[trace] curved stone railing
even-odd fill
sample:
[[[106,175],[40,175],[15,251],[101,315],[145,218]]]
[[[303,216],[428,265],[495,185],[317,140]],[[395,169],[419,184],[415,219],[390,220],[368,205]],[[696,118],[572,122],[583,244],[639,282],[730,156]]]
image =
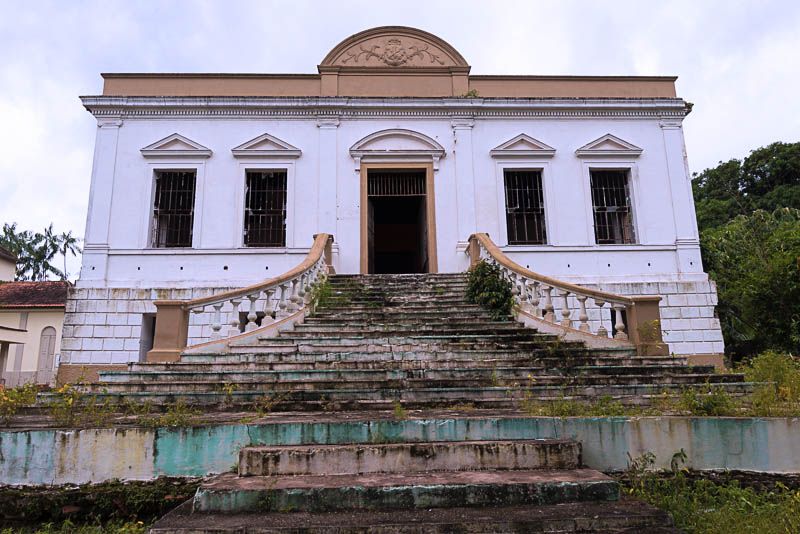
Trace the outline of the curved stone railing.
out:
[[[527,269],[514,262],[500,250],[485,232],[471,235],[467,251],[470,256],[470,268],[482,260],[498,266],[505,277],[512,285],[512,292],[519,312],[539,320],[557,325],[568,331],[574,331],[601,339],[612,339],[622,342],[629,342],[636,346],[639,353],[651,355],[668,353],[666,345],[662,341],[659,307],[660,296],[646,296],[628,297],[581,286],[549,277]]]
[[[332,271],[331,252],[333,237],[328,234],[317,234],[306,258],[298,265],[280,276],[249,286],[205,297],[188,300],[163,300],[155,301],[157,312],[153,349],[147,353],[147,362],[165,362],[178,361],[182,352],[187,348],[187,343],[190,313],[199,314],[211,312],[211,333],[209,341],[216,341],[249,332],[262,327],[269,326],[269,322],[279,322],[304,309],[310,297],[310,290]],[[265,311],[270,311],[262,316],[261,325],[257,325],[258,315],[257,304],[260,300],[264,302]],[[247,312],[244,321],[240,321],[240,312]],[[230,319],[223,322],[223,309]]]

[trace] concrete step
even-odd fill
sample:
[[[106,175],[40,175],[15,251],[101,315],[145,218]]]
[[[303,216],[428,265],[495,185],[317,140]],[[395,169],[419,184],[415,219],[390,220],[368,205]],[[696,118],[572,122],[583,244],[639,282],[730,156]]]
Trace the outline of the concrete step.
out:
[[[277,534],[293,533],[318,534],[355,534],[445,534],[462,533],[467,534],[528,533],[569,534],[680,534],[668,513],[640,501],[624,498],[618,501],[584,502],[534,506],[530,505],[444,508],[317,513],[306,512],[230,514],[193,513],[191,500],[178,507],[154,524],[150,532],[154,534]]]
[[[218,374],[220,378],[241,373],[259,372],[314,371],[330,372],[351,371],[367,371],[371,373],[385,374],[397,370],[430,373],[436,373],[446,369],[483,372],[514,373],[526,374],[533,371],[540,372],[547,369],[567,375],[586,373],[591,374],[601,374],[607,369],[616,370],[615,374],[638,373],[687,373],[710,374],[714,372],[713,366],[695,366],[629,363],[628,365],[615,365],[618,361],[605,365],[577,366],[559,365],[564,362],[539,363],[532,365],[528,359],[521,361],[519,367],[504,365],[496,360],[493,365],[477,367],[472,360],[465,361],[468,365],[434,369],[427,367],[419,367],[407,368],[386,366],[372,369],[361,366],[356,362],[351,366],[338,366],[334,368],[322,365],[315,368],[310,365],[297,369],[282,370],[274,368],[281,363],[255,362],[218,362],[130,363],[127,371],[100,371],[100,376],[115,376],[127,373],[137,373],[146,374],[170,372],[187,373]],[[452,360],[449,362],[455,364],[465,360]]]
[[[535,343],[540,346],[546,343],[557,343],[562,347],[583,347],[581,342],[558,341],[556,336],[549,334],[542,334],[532,330],[515,330],[505,332],[467,333],[463,332],[421,333],[410,333],[406,332],[395,334],[379,332],[368,332],[360,333],[343,332],[338,335],[334,332],[317,333],[308,337],[296,331],[289,331],[283,332],[277,337],[258,337],[259,341],[268,344],[278,344],[285,345],[291,343],[308,345],[347,346],[363,344],[365,341],[387,345],[404,345],[432,343]]]
[[[669,384],[657,383],[622,385],[617,384],[583,386],[561,385],[506,387],[470,387],[371,389],[344,389],[310,390],[286,389],[269,384],[261,388],[237,390],[226,394],[220,384],[214,391],[202,391],[208,384],[194,385],[188,388],[179,383],[146,384],[105,384],[85,386],[86,390],[102,401],[106,399],[117,401],[123,396],[135,402],[149,402],[155,406],[169,405],[181,400],[191,405],[223,408],[247,407],[266,400],[270,401],[272,411],[350,411],[393,410],[397,403],[408,409],[450,408],[456,405],[471,405],[477,409],[520,409],[523,402],[545,402],[567,400],[592,402],[603,396],[627,405],[649,405],[662,399],[664,394],[678,395],[688,387],[684,384]],[[701,385],[711,388],[721,388],[734,397],[751,393],[754,384],[744,382]],[[44,404],[51,400],[52,394],[42,393],[38,399]]]
[[[237,367],[230,369],[164,369],[141,367],[137,370],[99,372],[100,382],[107,383],[142,382],[153,381],[204,382],[236,384],[244,382],[268,383],[273,382],[328,382],[351,383],[357,381],[447,381],[512,382],[526,381],[532,377],[539,384],[548,382],[569,380],[574,384],[576,380],[582,383],[604,383],[608,380],[645,380],[652,377],[676,383],[682,380],[693,383],[700,377],[713,383],[728,377],[735,376],[737,380],[743,380],[743,375],[713,374],[713,367],[675,367],[661,366],[617,367],[622,373],[597,373],[598,367],[582,367],[570,369],[548,369],[542,366],[514,367],[437,369],[433,368],[411,369],[316,369],[289,371],[278,371],[267,369],[241,369]],[[638,373],[628,372],[636,369]]]
[[[576,469],[581,467],[581,445],[573,440],[541,440],[476,441],[372,444],[289,446],[259,446],[243,447],[239,452],[238,476],[334,475],[384,473],[405,474],[444,471],[518,470],[553,469]]]
[[[605,375],[585,376],[542,375],[530,373],[524,377],[436,378],[357,378],[344,371],[337,377],[328,377],[324,379],[305,378],[298,372],[300,376],[290,377],[285,374],[282,378],[264,373],[257,373],[242,376],[240,380],[226,383],[235,386],[237,391],[282,391],[303,392],[345,390],[357,390],[392,391],[405,388],[413,390],[483,388],[523,388],[528,389],[532,386],[553,386],[599,388],[604,386],[669,385],[734,384],[744,382],[744,375],[711,375],[681,374],[661,376],[645,375],[631,375],[609,376]],[[143,377],[134,375],[111,381],[104,380],[100,381],[110,393],[153,390],[168,393],[221,392],[226,384],[213,376],[200,375],[186,376],[160,373],[153,376]]]
[[[597,471],[586,469],[567,470],[469,471],[416,474],[384,474],[271,477],[238,477],[234,474],[225,474],[201,485],[194,499],[194,511],[224,513],[296,511],[317,512],[399,509],[424,509],[453,507],[468,503],[472,506],[509,505],[538,505],[590,501],[615,501],[619,499],[619,486],[613,479]]]
[[[337,323],[307,323],[296,325],[292,331],[292,335],[306,334],[311,333],[316,334],[345,333],[404,333],[423,332],[446,333],[463,333],[472,335],[486,333],[537,332],[533,329],[527,329],[519,323],[482,321],[468,322],[453,320],[448,322],[442,321],[438,323],[422,322],[389,322],[385,323],[373,322],[369,324]]]
[[[440,368],[477,367],[481,368],[529,366],[542,366],[546,368],[566,368],[588,366],[664,365],[674,367],[686,365],[685,358],[659,357],[639,357],[629,350],[608,349],[593,351],[584,350],[565,356],[557,351],[542,349],[519,351],[510,350],[462,349],[451,350],[421,349],[407,350],[384,346],[372,346],[367,350],[338,351],[310,350],[286,352],[262,351],[257,347],[243,347],[232,348],[232,354],[188,354],[182,356],[182,363],[232,364],[245,363],[273,365],[272,369],[321,369],[346,367],[366,369],[385,368],[389,369],[404,368]]]

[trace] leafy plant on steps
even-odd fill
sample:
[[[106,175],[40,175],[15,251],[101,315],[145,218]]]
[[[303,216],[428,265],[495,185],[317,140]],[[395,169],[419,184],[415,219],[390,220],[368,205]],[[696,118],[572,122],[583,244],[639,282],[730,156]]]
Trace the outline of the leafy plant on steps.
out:
[[[477,304],[487,309],[494,320],[507,318],[512,313],[513,303],[512,284],[503,277],[499,267],[482,260],[470,270],[466,295],[469,302]]]

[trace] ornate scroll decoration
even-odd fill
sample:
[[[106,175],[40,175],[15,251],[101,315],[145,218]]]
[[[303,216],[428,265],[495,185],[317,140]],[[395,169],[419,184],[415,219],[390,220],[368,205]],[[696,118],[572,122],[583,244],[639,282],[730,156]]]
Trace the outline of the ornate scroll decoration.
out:
[[[346,63],[351,60],[357,64],[362,58],[365,62],[372,58],[374,58],[390,66],[395,67],[407,64],[411,60],[418,57],[423,61],[428,60],[432,64],[437,63],[444,66],[444,62],[439,55],[431,52],[428,45],[411,45],[405,48],[400,39],[395,38],[391,38],[382,45],[372,45],[366,48],[362,44],[357,51],[347,51],[347,56],[341,62]]]

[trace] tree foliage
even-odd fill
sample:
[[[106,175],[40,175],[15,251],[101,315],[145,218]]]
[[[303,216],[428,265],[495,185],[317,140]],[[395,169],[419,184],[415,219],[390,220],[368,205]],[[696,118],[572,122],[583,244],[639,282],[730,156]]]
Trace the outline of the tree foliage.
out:
[[[777,142],[753,151],[744,160],[732,159],[695,175],[693,182],[693,190],[700,231],[721,226],[739,215],[747,215],[758,209],[770,211],[783,207],[800,208],[800,143],[787,143]]]
[[[719,296],[718,312],[726,344],[726,351],[737,359],[769,349],[797,352],[800,347],[800,197],[800,143],[777,142],[753,151],[743,160],[733,159],[696,175],[693,185],[704,265],[717,284]]]
[[[740,357],[769,349],[777,349],[797,353],[800,346],[800,223],[800,209],[781,208],[771,212],[758,210],[749,215],[741,215],[724,225],[702,232],[702,247],[705,264],[710,276],[716,281],[719,295],[719,313],[724,336],[730,353]]]
[[[80,253],[79,240],[69,232],[58,234],[54,232],[52,223],[41,232],[33,232],[29,230],[19,231],[16,223],[5,223],[0,236],[0,245],[7,249],[17,256],[16,279],[38,281],[47,280],[52,276],[63,280],[67,279],[66,260],[68,255],[76,255]],[[56,267],[54,263],[59,254],[63,256],[63,270]]]

